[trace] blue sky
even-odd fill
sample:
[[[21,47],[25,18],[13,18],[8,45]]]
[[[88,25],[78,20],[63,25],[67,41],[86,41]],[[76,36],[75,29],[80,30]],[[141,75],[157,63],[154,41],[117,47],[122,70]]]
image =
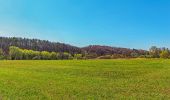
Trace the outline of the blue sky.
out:
[[[0,0],[0,36],[11,36],[33,38],[44,39],[52,41],[68,43],[74,45],[82,47],[91,44],[96,44],[113,46],[120,47],[137,48],[148,49],[150,46],[155,45],[161,47],[165,46],[170,48],[170,0]]]

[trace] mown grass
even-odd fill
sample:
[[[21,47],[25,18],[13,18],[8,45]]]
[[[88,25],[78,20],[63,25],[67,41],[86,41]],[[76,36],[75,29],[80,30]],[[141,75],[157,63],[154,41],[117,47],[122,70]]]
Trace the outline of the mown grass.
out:
[[[81,99],[85,100],[90,99],[102,99],[100,100],[109,99],[146,99],[144,100],[153,99],[170,99],[170,60],[156,59],[133,59],[129,60],[87,60],[55,61],[0,61],[0,98],[4,99],[19,100],[49,100],[47,99],[57,100],[66,99],[64,100]]]

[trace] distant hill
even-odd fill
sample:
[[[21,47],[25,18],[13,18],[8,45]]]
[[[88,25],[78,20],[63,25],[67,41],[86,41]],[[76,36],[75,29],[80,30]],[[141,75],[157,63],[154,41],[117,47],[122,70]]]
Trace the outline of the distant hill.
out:
[[[115,54],[122,55],[125,57],[131,57],[132,55],[133,54],[144,55],[149,52],[148,51],[142,50],[132,49],[126,48],[122,48],[106,46],[94,45],[90,45],[86,47],[80,48],[81,47],[71,46],[72,45],[56,42],[51,42],[46,40],[32,39],[23,38],[11,37],[0,37],[0,48],[2,48],[7,54],[10,46],[14,46],[18,47],[22,49],[28,49],[38,51],[46,51],[53,52],[51,51],[58,52],[67,52],[71,54],[78,54],[78,53],[82,54],[93,55],[95,57],[107,55],[111,55]]]
[[[77,53],[81,53],[82,52],[81,49],[82,48],[80,48],[66,44],[57,42],[51,42],[46,40],[32,39],[23,38],[11,37],[0,37],[0,48],[1,48],[7,53],[10,46],[14,46],[24,49],[28,49],[38,51],[46,51],[53,52],[51,51],[58,52],[67,52],[71,54]]]
[[[107,46],[93,45],[89,45],[91,46],[88,46],[81,49],[83,50],[90,54],[94,54],[94,53],[98,55],[96,56],[111,55],[116,54],[120,54],[124,56],[129,57],[131,56],[131,54],[135,53],[140,55],[144,55],[149,52],[145,50],[132,49],[126,48],[113,47]]]

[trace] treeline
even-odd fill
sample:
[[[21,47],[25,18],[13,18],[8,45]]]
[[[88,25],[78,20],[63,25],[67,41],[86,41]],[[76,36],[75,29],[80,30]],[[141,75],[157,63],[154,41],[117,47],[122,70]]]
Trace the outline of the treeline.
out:
[[[71,54],[82,53],[82,50],[80,48],[66,44],[62,43],[51,42],[46,40],[32,39],[23,38],[11,37],[0,37],[0,48],[2,48],[5,53],[8,54],[9,50],[10,45],[11,46],[15,46],[18,47],[22,49],[25,49],[37,51],[41,51],[56,52],[67,52]]]
[[[156,46],[152,46],[149,51],[151,58],[170,58],[170,50],[169,49],[165,47],[161,48],[157,48]]]
[[[147,51],[143,50],[132,49],[124,48],[111,47],[107,46],[92,45],[87,47],[81,48],[77,47],[62,43],[57,42],[52,42],[44,40],[34,39],[21,38],[11,37],[0,37],[0,48],[2,48],[6,55],[7,54],[8,56],[9,51],[9,47],[11,46],[15,46],[20,48],[23,49],[38,51],[58,52],[67,52],[72,55],[77,54],[82,54],[87,56],[87,58],[95,58],[106,55],[114,55],[118,57],[131,57],[131,53],[137,53],[139,55],[143,55],[147,53]]]
[[[10,45],[8,54],[4,54],[6,53],[2,50],[4,49],[0,49],[0,59],[13,60],[63,60],[80,59],[109,59],[126,58],[170,58],[170,51],[169,49],[164,47],[165,48],[158,48],[155,46],[151,47],[149,51],[142,52],[144,53],[139,53],[135,50],[129,51],[129,54],[124,53],[126,54],[119,53],[121,54],[112,53],[114,54],[104,54],[100,55],[100,56],[96,54],[97,53],[90,51],[92,52],[86,51],[90,53],[80,54],[71,54],[67,52],[55,52],[41,51],[37,51],[25,49],[22,49],[18,47],[12,46],[11,47]]]
[[[158,48],[155,46],[151,47],[148,51],[146,50],[132,49],[126,48],[112,47],[108,46],[92,45],[85,47],[81,48],[62,43],[57,43],[43,40],[33,39],[19,38],[13,37],[9,38],[5,37],[0,37],[0,59],[23,60],[35,60],[48,60],[67,59],[108,59],[127,58],[170,58],[170,50],[167,48]]]
[[[86,57],[89,58],[95,58],[104,59],[104,58],[108,59],[123,58],[134,58],[144,55],[148,55],[149,53],[148,51],[144,50],[132,49],[124,48],[112,47],[106,46],[94,45],[90,45],[90,46],[82,48],[82,50],[86,52]]]
[[[169,49],[165,47],[159,48],[155,46],[153,46],[148,50],[150,51],[142,50],[133,49],[121,48],[117,48],[105,46],[91,46],[83,48],[87,53],[88,51],[88,54],[92,56],[92,54],[94,58],[103,59],[109,59],[124,58],[163,58],[170,59],[170,51]]]
[[[24,49],[20,49],[20,48],[14,46],[10,46],[9,49],[9,54],[7,55],[6,56],[2,49],[0,49],[0,59],[18,60],[61,60],[76,59],[83,59],[83,58],[82,54],[76,54],[72,55],[66,52],[57,52],[59,53],[55,52],[41,51],[36,51]]]

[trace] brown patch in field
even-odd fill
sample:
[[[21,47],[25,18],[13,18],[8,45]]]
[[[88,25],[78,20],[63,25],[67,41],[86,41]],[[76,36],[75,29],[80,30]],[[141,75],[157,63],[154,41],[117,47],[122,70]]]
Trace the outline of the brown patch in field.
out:
[[[2,96],[0,94],[0,100],[3,100]]]
[[[162,93],[168,95],[170,94],[170,88],[166,88],[162,90]]]

